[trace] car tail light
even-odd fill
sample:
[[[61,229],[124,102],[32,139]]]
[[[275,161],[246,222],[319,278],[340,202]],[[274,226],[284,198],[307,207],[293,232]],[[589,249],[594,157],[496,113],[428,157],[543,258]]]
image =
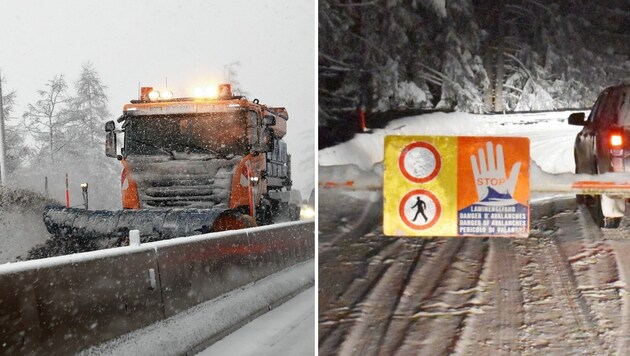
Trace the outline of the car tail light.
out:
[[[620,148],[623,144],[623,139],[621,135],[617,134],[612,134],[610,137],[610,143],[611,147],[618,148]]]

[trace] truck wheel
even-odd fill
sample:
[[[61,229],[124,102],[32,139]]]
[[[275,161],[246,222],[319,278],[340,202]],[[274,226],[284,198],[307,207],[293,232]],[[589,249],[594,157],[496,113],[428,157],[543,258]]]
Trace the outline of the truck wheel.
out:
[[[605,217],[602,210],[601,195],[595,195],[592,203],[589,207],[590,212],[596,224],[601,228],[612,228],[610,229],[618,228],[621,222],[622,217]]]
[[[273,224],[272,207],[270,203],[266,199],[262,199],[260,205],[256,209],[256,220],[259,226]]]
[[[581,194],[576,194],[575,197],[575,202],[579,205],[591,205],[593,202],[593,197],[589,195]],[[573,158],[575,162],[575,174],[585,173],[589,174],[593,174],[597,173],[597,167],[596,163],[593,167],[593,170],[590,172],[581,172],[580,168],[579,170],[578,168],[579,166],[577,158],[577,154],[574,150],[573,153]]]

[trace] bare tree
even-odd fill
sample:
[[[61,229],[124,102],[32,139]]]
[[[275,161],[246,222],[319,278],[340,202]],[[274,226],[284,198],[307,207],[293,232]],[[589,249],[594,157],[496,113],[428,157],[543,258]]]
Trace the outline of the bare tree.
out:
[[[5,127],[4,108],[2,90],[2,78],[0,72],[0,186],[5,186],[7,183],[6,161],[5,138]]]
[[[58,145],[58,141],[63,135],[65,126],[68,121],[66,106],[68,99],[66,95],[67,85],[63,75],[57,75],[45,85],[46,89],[38,91],[40,98],[35,104],[29,104],[27,110],[23,115],[25,127],[34,137],[38,141],[42,144],[42,150],[47,144],[49,152],[50,163],[55,164],[54,153]]]
[[[26,161],[31,154],[30,150],[24,143],[24,132],[20,128],[16,118],[13,115],[17,95],[15,90],[6,90],[6,77],[2,76],[0,80],[2,87],[2,108],[5,127],[5,135],[6,173],[9,174],[15,170],[19,165]]]

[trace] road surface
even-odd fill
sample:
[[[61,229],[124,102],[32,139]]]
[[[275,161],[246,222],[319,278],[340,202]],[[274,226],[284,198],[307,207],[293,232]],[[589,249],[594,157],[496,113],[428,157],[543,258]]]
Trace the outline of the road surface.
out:
[[[432,355],[447,354],[468,355],[491,354],[630,354],[630,296],[627,285],[630,275],[630,219],[625,217],[620,230],[601,230],[596,227],[587,211],[581,208],[559,212],[533,221],[530,237],[521,239],[491,238],[391,238],[382,235],[382,202],[378,192],[341,193],[337,190],[320,190],[319,231],[319,353],[323,355]]]
[[[251,355],[264,356],[283,355],[306,356],[315,354],[314,337],[315,333],[314,308],[314,287],[311,287],[283,304],[257,318],[231,334],[222,339],[198,354],[202,356],[219,355],[237,355],[244,356]]]

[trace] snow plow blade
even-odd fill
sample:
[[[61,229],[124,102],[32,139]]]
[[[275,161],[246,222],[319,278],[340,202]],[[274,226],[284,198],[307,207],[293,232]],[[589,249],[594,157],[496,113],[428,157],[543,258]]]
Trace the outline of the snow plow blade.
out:
[[[256,226],[254,219],[237,211],[217,209],[175,209],[153,210],[89,210],[56,206],[47,206],[44,211],[44,220],[47,230],[53,235],[59,237],[85,239],[90,240],[106,238],[126,238],[130,230],[139,230],[142,242],[154,241],[219,231],[232,230]]]

